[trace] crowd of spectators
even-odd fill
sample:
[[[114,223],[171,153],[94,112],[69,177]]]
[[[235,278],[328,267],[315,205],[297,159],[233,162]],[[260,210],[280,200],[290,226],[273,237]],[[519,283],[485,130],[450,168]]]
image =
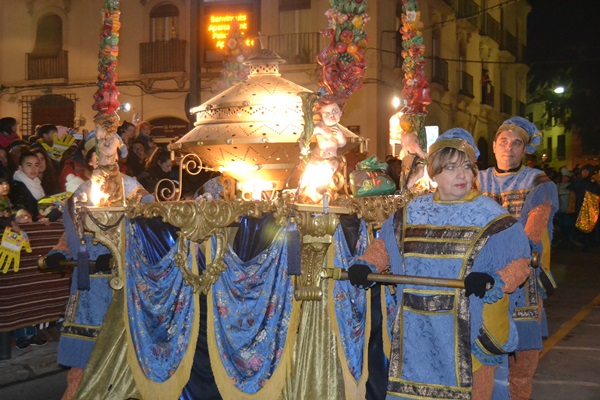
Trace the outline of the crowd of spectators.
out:
[[[594,228],[590,233],[583,232],[575,227],[576,220],[582,209],[586,192],[589,192],[596,195],[600,195],[600,166],[587,163],[582,166],[578,164],[571,170],[565,167],[563,167],[557,170],[545,164],[542,168],[557,186],[559,198],[559,210],[556,214],[554,221],[555,239],[553,245],[567,244],[572,243],[583,252],[589,252],[591,249],[600,245],[600,224],[596,223]]]
[[[29,223],[41,223],[45,224],[62,219],[62,203],[57,199],[64,199],[90,177],[97,163],[95,131],[77,130],[48,123],[36,127],[35,133],[26,140],[18,133],[18,121],[11,117],[2,117],[0,121],[0,220],[2,230],[8,229],[21,234],[21,225]],[[119,126],[117,131],[121,144],[119,150],[119,165],[122,173],[136,178],[150,193],[154,193],[157,183],[163,179],[180,179],[175,173],[169,151],[156,144],[151,133],[152,125],[144,120],[138,126],[126,121]],[[44,346],[47,342],[39,330],[33,326],[15,331],[16,346],[21,349],[27,349],[31,346]],[[190,194],[211,177],[203,173],[201,177],[189,177],[192,189]],[[42,208],[41,204],[51,204]]]

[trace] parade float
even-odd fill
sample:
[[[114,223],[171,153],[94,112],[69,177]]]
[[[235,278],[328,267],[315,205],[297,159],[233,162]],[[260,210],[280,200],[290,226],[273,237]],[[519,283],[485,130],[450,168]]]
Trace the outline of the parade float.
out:
[[[132,398],[155,399],[180,398],[280,399],[329,398],[364,399],[369,372],[369,338],[371,330],[371,293],[355,288],[346,280],[333,280],[361,254],[379,225],[413,194],[357,197],[348,190],[347,172],[337,171],[336,180],[317,201],[303,202],[296,192],[311,161],[313,107],[318,95],[281,77],[278,70],[281,59],[264,48],[246,62],[250,75],[191,111],[196,115],[195,128],[169,148],[180,169],[180,176],[206,170],[222,172],[215,193],[192,200],[182,200],[183,187],[176,183],[162,180],[155,191],[155,202],[143,203],[127,194],[115,161],[118,91],[115,85],[119,34],[119,0],[106,0],[100,46],[98,91],[95,95],[96,137],[100,163],[92,178],[92,205],[75,198],[74,219],[82,239],[88,237],[110,249],[113,259],[113,299],[75,398]],[[320,82],[330,94],[345,99],[361,87],[365,63],[367,1],[332,1],[328,13],[329,27],[324,33],[332,42],[317,58],[322,71]],[[387,289],[381,291],[383,333],[380,360],[390,351],[389,331],[393,317],[385,305],[394,303],[392,293]],[[363,151],[361,138],[342,127],[347,144],[338,150],[341,157],[347,150]],[[417,122],[407,128],[411,133],[422,126]],[[420,80],[414,90],[426,91]],[[425,106],[415,109],[422,118]]]

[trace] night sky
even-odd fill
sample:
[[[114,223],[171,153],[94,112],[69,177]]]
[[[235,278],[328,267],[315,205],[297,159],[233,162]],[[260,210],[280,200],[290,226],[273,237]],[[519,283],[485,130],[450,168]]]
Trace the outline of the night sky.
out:
[[[597,18],[600,11],[600,1],[596,0],[529,0],[532,9],[528,17],[528,50],[530,57],[530,61],[545,61],[552,63],[586,58],[600,60],[600,23]]]
[[[562,85],[568,90],[561,99],[570,111],[570,116],[565,121],[565,127],[581,135],[583,147],[587,154],[596,155],[600,153],[600,113],[598,109],[600,102],[600,22],[598,18],[600,11],[600,0],[529,0],[532,10],[528,17],[528,36],[527,63],[531,68],[529,73],[530,81],[529,89],[531,94],[544,83],[550,88]]]

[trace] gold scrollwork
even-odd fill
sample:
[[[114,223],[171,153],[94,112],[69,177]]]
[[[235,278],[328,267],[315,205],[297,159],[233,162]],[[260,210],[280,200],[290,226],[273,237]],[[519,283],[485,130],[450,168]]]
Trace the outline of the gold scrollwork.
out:
[[[120,250],[125,248],[125,228],[123,216],[124,207],[81,207],[76,211],[83,214],[83,224],[82,228],[85,233],[93,235],[93,241],[102,244],[107,247],[113,256],[114,267],[113,270],[115,275],[109,281],[111,288],[118,290],[123,289],[125,272],[124,267],[124,252]]]
[[[182,188],[179,186],[183,184],[183,171],[187,171],[188,175],[198,175],[203,170],[211,170],[213,169],[204,166],[201,159],[195,154],[189,153],[183,156],[179,162],[179,184],[170,179],[162,179],[157,182],[154,196],[156,201],[175,202],[179,201],[181,198]],[[170,152],[173,158],[174,152]]]
[[[405,195],[378,196],[355,198],[340,198],[335,206],[343,206],[348,208],[360,218],[364,218],[366,222],[376,229],[380,228],[384,221],[388,219],[396,210],[404,206],[409,201],[409,197],[406,193]]]
[[[225,228],[238,220],[242,215],[246,215],[257,218],[266,212],[276,211],[280,213],[277,219],[282,225],[287,219],[284,211],[275,209],[272,203],[268,202],[242,201],[180,201],[178,202],[144,203],[128,208],[126,212],[127,218],[146,217],[144,218],[160,217],[166,222],[180,229],[178,243],[179,249],[176,261],[187,284],[191,285],[195,291],[207,293],[211,286],[225,269],[224,257],[227,241],[227,234]],[[212,261],[200,275],[193,274],[186,265],[187,245],[188,240],[198,243],[202,243],[214,235],[216,240],[216,246]],[[289,206],[283,209],[290,210]]]
[[[315,214],[308,211],[298,212],[298,228],[301,234],[302,242],[301,246],[302,260],[302,271],[301,275],[295,277],[295,296],[296,300],[306,300],[313,301],[322,299],[321,279],[320,274],[324,264],[327,251],[333,240],[333,235],[339,222],[338,215],[333,213],[325,214]]]

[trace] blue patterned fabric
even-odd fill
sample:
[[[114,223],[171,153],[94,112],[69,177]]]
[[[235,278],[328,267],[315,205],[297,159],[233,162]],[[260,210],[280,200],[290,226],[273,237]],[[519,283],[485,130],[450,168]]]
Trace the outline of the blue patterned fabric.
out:
[[[478,355],[477,340],[483,327],[483,314],[484,300],[473,296],[465,299],[463,290],[431,286],[405,284],[397,286],[398,310],[393,329],[388,398],[446,398],[451,395],[460,398],[471,390],[471,353]],[[483,196],[477,196],[470,200],[461,202],[446,202],[434,201],[434,194],[429,194],[415,199],[408,204],[403,224],[404,242],[400,251],[395,233],[394,220],[401,217],[395,214],[382,225],[381,236],[386,245],[393,273],[449,279],[463,279],[469,272],[484,272],[492,275],[515,259],[528,257],[529,251],[523,228],[507,215],[501,207]],[[516,348],[517,336],[515,326],[511,324],[509,338],[501,344],[506,351]],[[499,364],[502,356],[494,356],[493,359],[479,360],[485,363]],[[511,310],[505,310],[507,317],[511,315]]]
[[[287,265],[287,228],[283,227],[279,230],[272,244],[257,256],[246,262],[242,261],[229,246],[224,259],[227,268],[212,287],[216,343],[224,369],[237,388],[245,393],[253,394],[259,391],[267,382],[277,367],[286,342],[293,301],[293,284],[286,271]]]
[[[127,220],[126,265],[127,272],[126,276],[127,304],[130,331],[138,361],[147,378],[156,382],[164,382],[176,371],[185,353],[192,329],[194,302],[195,298],[191,285],[186,285],[175,259],[178,250],[174,240],[165,241],[163,236],[158,236],[140,224]],[[192,268],[193,259],[188,255],[188,268]],[[167,250],[167,254],[160,254]]]
[[[493,167],[480,172],[478,177],[482,193],[486,196],[491,198],[506,209],[521,222],[523,226],[526,226],[530,212],[536,207],[543,204],[548,204],[552,207],[547,225],[550,242],[552,238],[552,231],[553,217],[558,209],[558,195],[556,186],[543,171],[523,166],[517,172],[498,173]],[[537,279],[541,268],[531,269],[531,277],[511,295],[511,300],[516,304],[515,319],[519,333],[519,343],[518,350],[541,350],[543,345],[542,336],[547,330],[547,326],[543,317],[544,311],[542,304],[538,304],[539,298]],[[544,252],[542,242],[536,243],[529,241],[532,251]],[[540,306],[542,315],[539,314],[538,306]]]
[[[363,356],[363,351],[365,344],[367,303],[366,302],[367,291],[354,287],[349,281],[335,281],[334,292],[335,311],[342,346],[349,370],[355,380],[359,380],[362,374]],[[367,236],[366,223],[361,219],[359,236],[353,256],[347,244],[341,225],[338,225],[334,235],[335,250],[334,267],[348,269],[365,250],[367,242]]]

